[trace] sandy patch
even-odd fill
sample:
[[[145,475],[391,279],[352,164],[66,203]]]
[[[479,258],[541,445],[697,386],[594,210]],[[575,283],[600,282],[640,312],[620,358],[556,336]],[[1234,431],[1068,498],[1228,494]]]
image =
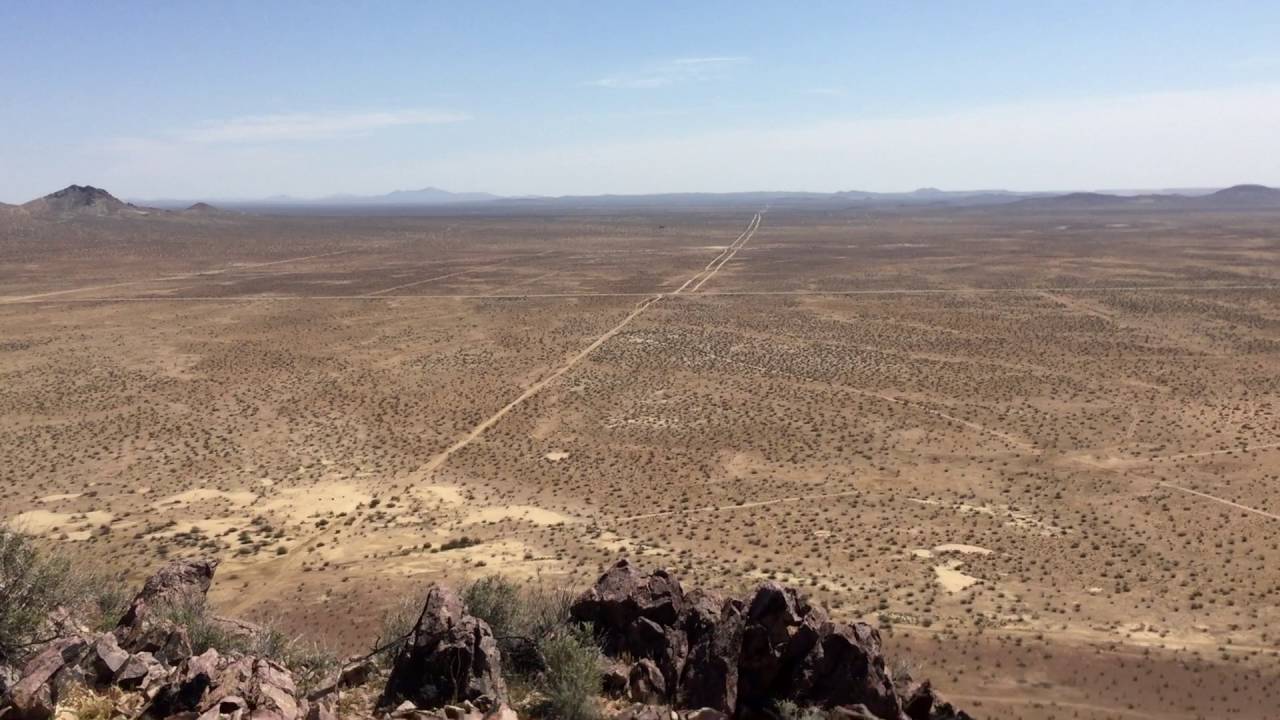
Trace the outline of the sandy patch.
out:
[[[570,457],[570,453],[562,451],[553,451],[545,454],[544,458],[553,462],[558,462],[567,458]]]
[[[33,510],[16,515],[9,524],[16,529],[36,534],[43,534],[59,531],[67,531],[69,535],[74,532],[78,535],[87,532],[90,528],[110,523],[114,516],[110,513],[103,511],[92,511],[84,513],[61,513],[43,510]],[[74,537],[71,539],[85,539],[85,537]]]
[[[573,518],[566,515],[534,506],[520,505],[512,505],[486,508],[469,514],[462,524],[472,524],[486,522],[494,522],[506,519],[521,520],[540,525],[551,525],[572,522]]]
[[[986,555],[993,554],[991,550],[977,546],[952,543],[937,546],[933,549],[935,553],[954,553],[971,554]]]
[[[464,498],[461,493],[460,489],[456,486],[444,485],[432,485],[423,487],[422,489],[433,495],[438,499],[446,503],[453,504],[460,504],[464,502]]]
[[[959,561],[954,561],[933,567],[939,584],[950,593],[960,592],[981,581],[977,578],[958,571],[958,568],[962,567],[963,563]]]
[[[304,487],[282,489],[275,495],[262,503],[261,507],[265,510],[282,515],[299,522],[318,515],[354,512],[360,505],[369,503],[373,497],[350,483],[335,482]]]
[[[913,556],[918,558],[929,559],[934,557],[933,551],[926,549],[914,549],[910,551]]]
[[[248,491],[230,492],[207,488],[196,488],[163,498],[153,502],[153,507],[184,506],[211,501],[224,500],[238,506],[246,506],[258,499],[256,494]]]
[[[67,500],[75,499],[81,497],[84,493],[66,493],[62,494],[55,494],[46,496],[39,498],[39,502],[47,504]]]

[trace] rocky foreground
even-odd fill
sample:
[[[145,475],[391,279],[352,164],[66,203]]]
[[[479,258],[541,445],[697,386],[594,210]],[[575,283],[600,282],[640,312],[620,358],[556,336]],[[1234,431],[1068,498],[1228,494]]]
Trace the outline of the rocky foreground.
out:
[[[410,633],[393,641],[394,660],[385,675],[368,657],[352,659],[309,692],[302,692],[289,669],[273,660],[247,653],[193,652],[188,630],[160,609],[205,597],[217,567],[215,560],[182,560],[166,566],[144,584],[113,631],[92,634],[65,617],[52,620],[58,636],[39,645],[20,670],[0,666],[0,720],[119,717],[196,720],[324,720],[349,717],[463,720],[519,717],[510,705],[499,641],[485,621],[470,614],[457,594],[447,587],[432,584]],[[716,720],[728,718],[915,720],[958,720],[970,717],[941,700],[928,684],[890,676],[876,629],[863,623],[837,623],[794,588],[767,581],[745,598],[730,598],[698,589],[687,591],[664,569],[646,574],[622,559],[571,605],[571,621],[591,627],[605,654],[600,713],[630,720]],[[253,633],[256,628],[239,622],[236,632]]]

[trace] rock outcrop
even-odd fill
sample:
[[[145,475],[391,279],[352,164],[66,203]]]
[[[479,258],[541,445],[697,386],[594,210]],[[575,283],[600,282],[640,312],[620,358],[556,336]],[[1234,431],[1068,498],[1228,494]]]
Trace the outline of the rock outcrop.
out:
[[[289,671],[275,662],[250,655],[224,656],[211,649],[193,657],[185,629],[165,618],[163,610],[169,603],[203,603],[218,563],[211,560],[182,560],[167,565],[148,579],[113,632],[95,634],[82,631],[47,643],[28,660],[0,703],[0,716],[7,720],[49,720],[78,690],[99,691],[114,688],[130,695],[135,704],[125,714],[137,718],[186,718],[208,720],[223,718],[259,718],[263,720],[302,720],[309,709]]]
[[[687,593],[671,574],[661,569],[645,575],[625,559],[608,569],[571,607],[572,618],[593,625],[607,654],[616,658],[631,658],[625,693],[634,703],[666,705],[730,717],[766,716],[784,700],[849,716],[899,720],[938,720],[968,717],[939,699],[926,683],[911,690],[896,687],[886,666],[878,630],[864,623],[836,623],[822,607],[810,603],[797,589],[772,582],[764,583],[743,601],[696,590]]]
[[[484,712],[495,710],[507,701],[507,691],[501,672],[501,654],[489,624],[467,613],[460,598],[451,589],[434,584],[428,590],[423,609],[413,629],[398,653],[379,706],[385,708],[394,708],[407,701],[416,707],[433,709],[467,701]]]

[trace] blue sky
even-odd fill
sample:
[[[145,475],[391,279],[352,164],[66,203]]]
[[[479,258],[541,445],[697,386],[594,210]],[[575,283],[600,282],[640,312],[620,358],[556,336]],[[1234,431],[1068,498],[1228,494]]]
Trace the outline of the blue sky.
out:
[[[916,187],[1050,189],[1210,186],[1249,181],[1280,185],[1280,2],[748,2],[300,3],[280,2],[4,2],[0,12],[0,200],[17,203],[73,182],[101,185],[123,196],[205,198],[372,193],[427,186],[511,194],[763,190],[908,190]]]

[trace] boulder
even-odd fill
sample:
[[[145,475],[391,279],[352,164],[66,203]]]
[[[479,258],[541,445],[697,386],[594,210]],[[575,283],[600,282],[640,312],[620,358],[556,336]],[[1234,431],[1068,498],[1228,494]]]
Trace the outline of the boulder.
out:
[[[157,688],[152,708],[153,714],[163,718],[185,712],[197,712],[204,702],[208,691],[212,688],[224,665],[225,661],[216,650],[211,649],[200,655],[188,658],[166,680],[164,684]]]
[[[677,703],[679,707],[710,709],[731,716],[736,712],[739,680],[739,665],[742,652],[743,610],[738,602],[725,602],[719,615],[713,622],[701,617],[698,638],[690,649],[678,686]]]
[[[790,698],[790,685],[795,666],[807,653],[816,639],[816,626],[825,620],[825,614],[811,607],[797,589],[768,581],[755,591],[746,606],[739,669],[740,701],[754,707],[765,707],[774,700]]]
[[[664,679],[664,687],[671,691],[675,690],[684,667],[688,651],[686,634],[680,627],[661,625],[645,617],[639,617],[631,624],[626,635],[625,648],[633,657],[651,660],[661,672]]]
[[[115,684],[125,690],[139,690],[149,697],[154,696],[154,691],[169,674],[169,669],[160,663],[151,653],[141,652],[129,656],[117,673],[114,679]]]
[[[916,685],[904,696],[902,704],[904,714],[911,720],[973,720],[968,714],[955,708],[949,703],[943,700],[933,689],[930,682],[926,680]]]
[[[110,633],[104,633],[95,640],[82,665],[89,672],[99,685],[109,683],[115,680],[117,674],[130,658],[130,654],[120,648],[115,636]]]
[[[433,584],[428,591],[422,612],[411,633],[395,659],[384,693],[378,704],[383,708],[395,707],[407,699],[420,708],[436,708],[469,700],[485,713],[506,702],[506,687],[501,674],[501,654],[488,624],[468,614],[458,596],[446,587]]]
[[[26,663],[21,672],[20,677],[8,691],[8,700],[13,713],[6,716],[6,720],[11,717],[17,720],[45,720],[52,716],[59,700],[68,687],[66,683],[58,681],[58,677],[66,668],[75,666],[82,660],[88,649],[88,643],[79,636],[52,641]]]
[[[117,633],[138,629],[148,621],[156,609],[194,599],[202,600],[206,596],[219,561],[213,558],[199,558],[174,561],[163,567],[145,581],[144,586],[134,598],[128,610],[118,623]]]
[[[625,557],[608,569],[591,588],[577,598],[570,608],[571,617],[577,621],[591,623],[604,640],[606,653],[617,654],[625,643],[628,630],[637,619],[644,618],[664,627],[674,626],[684,617],[686,608],[684,593],[680,583],[665,570],[657,570],[647,575],[641,574]]]
[[[875,715],[885,718],[898,718],[901,713],[900,703],[885,665],[878,631],[864,622],[835,626],[827,621],[815,627],[816,639],[794,672],[791,681],[790,694],[798,703],[825,707],[865,705]],[[806,635],[808,629],[799,631],[798,636]]]
[[[648,704],[661,703],[668,696],[668,686],[663,674],[659,668],[651,659],[641,659],[633,664],[629,672],[627,688],[627,698],[633,702]]]
[[[288,670],[274,662],[256,657],[243,657],[229,663],[217,674],[213,686],[198,707],[203,714],[218,708],[221,713],[228,714],[239,708],[250,712],[253,717],[272,718],[276,720],[302,720],[306,714],[303,705],[298,699],[298,691],[292,676]]]
[[[184,629],[164,617],[163,610],[168,607],[187,605],[202,607],[218,563],[216,559],[205,558],[175,561],[163,567],[148,579],[113,632],[121,648],[131,653],[148,652],[161,662],[170,665],[177,665],[192,655],[191,643]]]

